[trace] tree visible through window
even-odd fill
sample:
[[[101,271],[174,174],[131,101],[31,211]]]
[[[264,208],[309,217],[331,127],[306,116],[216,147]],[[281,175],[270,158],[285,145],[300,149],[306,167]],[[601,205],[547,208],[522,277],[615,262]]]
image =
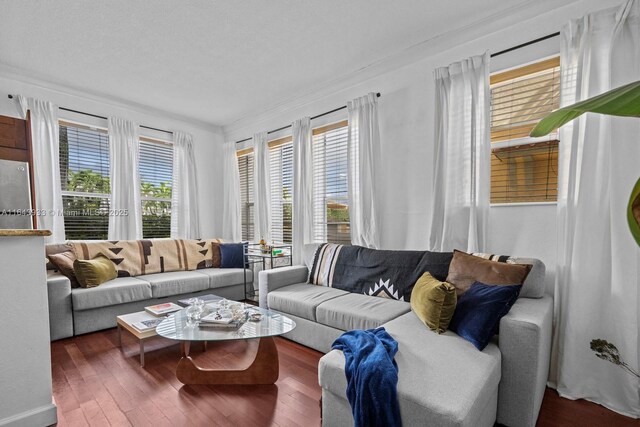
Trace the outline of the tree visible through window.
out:
[[[500,73],[491,76],[491,203],[541,202],[557,201],[558,134],[554,133],[545,138],[530,138],[529,133],[540,119],[550,112],[559,107],[559,57],[543,61]]]
[[[348,137],[348,125],[347,120],[319,128],[313,129],[313,145],[314,231],[314,238],[316,242],[326,242],[346,244],[351,244],[348,193],[348,155],[347,151]]]
[[[108,134],[106,130],[64,122],[59,123],[59,138],[60,146],[59,151],[60,173],[66,237],[71,240],[102,239],[107,239],[110,195]]]
[[[141,187],[143,238],[163,238],[170,237],[173,160],[173,146],[166,142],[141,137],[140,144],[140,151],[139,170]]]

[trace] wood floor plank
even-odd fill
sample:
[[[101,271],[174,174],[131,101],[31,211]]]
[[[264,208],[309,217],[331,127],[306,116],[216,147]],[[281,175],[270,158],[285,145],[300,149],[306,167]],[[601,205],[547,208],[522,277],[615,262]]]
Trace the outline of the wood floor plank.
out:
[[[179,347],[172,342],[161,338],[149,340],[146,345],[145,368],[139,365],[137,343],[130,337],[124,337],[126,347],[124,353],[117,345],[116,328],[51,343],[53,393],[58,410],[58,426],[151,426],[156,427],[180,425],[207,426],[274,426],[291,427],[320,425],[320,403],[321,389],[318,384],[317,371],[318,362],[322,354],[280,337],[275,339],[280,361],[280,376],[275,386],[185,386],[176,379],[175,373],[179,355]],[[537,425],[538,427],[601,426],[637,427],[639,422],[612,412],[598,405],[585,401],[571,401],[559,397],[555,391],[547,389]],[[246,342],[239,341],[227,343],[211,343],[206,353],[201,346],[194,346],[192,357],[203,364],[225,368],[232,366],[246,347]]]

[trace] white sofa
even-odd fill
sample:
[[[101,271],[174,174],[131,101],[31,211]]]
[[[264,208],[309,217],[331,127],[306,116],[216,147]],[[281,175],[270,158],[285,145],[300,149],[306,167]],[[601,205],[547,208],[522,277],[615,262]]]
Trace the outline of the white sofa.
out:
[[[439,335],[431,331],[411,312],[409,303],[347,292],[338,289],[306,284],[316,245],[306,245],[305,250],[306,264],[259,272],[260,305],[282,313],[296,321],[297,327],[285,337],[325,353],[319,363],[319,381],[322,388],[322,413],[324,426],[343,426],[353,424],[350,406],[346,397],[346,382],[343,352],[331,349],[331,345],[345,330],[384,327],[400,345],[395,357],[399,371],[398,394],[403,425],[456,426],[493,426],[496,421],[510,427],[535,426],[547,381],[550,355],[553,299],[544,293],[545,266],[540,260],[519,258],[517,262],[533,264],[520,296],[508,314],[500,321],[500,334],[481,352],[468,342],[451,331]]]

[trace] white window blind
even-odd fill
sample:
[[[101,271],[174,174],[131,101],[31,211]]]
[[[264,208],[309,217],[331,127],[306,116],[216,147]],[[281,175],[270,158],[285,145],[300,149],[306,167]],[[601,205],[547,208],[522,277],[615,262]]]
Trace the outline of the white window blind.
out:
[[[141,187],[143,238],[163,238],[170,237],[173,160],[173,146],[166,142],[141,137],[140,144],[140,150],[139,171]]]
[[[241,220],[242,236],[242,241],[252,241],[254,237],[254,155],[252,149],[239,151],[237,156],[240,178],[240,189],[242,216]]]
[[[292,243],[292,211],[293,189],[293,149],[291,137],[280,139],[269,142],[270,185],[271,199],[271,237],[274,243]]]
[[[108,131],[60,121],[59,126],[59,137],[60,147],[59,156],[61,184],[66,236],[70,240],[107,239],[110,192]]]
[[[345,120],[337,123],[319,128],[313,130],[313,170],[314,238],[315,242],[326,242],[344,244],[351,244],[348,198],[348,155],[347,151],[348,135],[348,124]]]
[[[491,203],[546,202],[557,200],[558,137],[556,132],[544,138],[530,138],[529,133],[541,118],[559,107],[560,75],[559,58],[554,58],[497,74],[491,75],[491,142],[492,146],[491,167]]]

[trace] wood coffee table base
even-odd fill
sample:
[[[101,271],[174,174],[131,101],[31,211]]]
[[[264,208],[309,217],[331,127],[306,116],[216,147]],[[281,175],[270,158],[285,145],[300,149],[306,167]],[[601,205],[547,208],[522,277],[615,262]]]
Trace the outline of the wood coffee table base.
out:
[[[176,372],[177,379],[184,384],[221,384],[232,385],[255,384],[273,384],[277,381],[279,374],[279,365],[278,354],[274,339],[270,337],[247,340],[248,346],[245,356],[242,360],[244,368],[232,369],[208,369],[197,366],[192,358],[188,356],[189,342],[183,342],[183,355],[178,364]],[[251,359],[252,352],[256,356]],[[251,363],[246,366],[247,359]]]

